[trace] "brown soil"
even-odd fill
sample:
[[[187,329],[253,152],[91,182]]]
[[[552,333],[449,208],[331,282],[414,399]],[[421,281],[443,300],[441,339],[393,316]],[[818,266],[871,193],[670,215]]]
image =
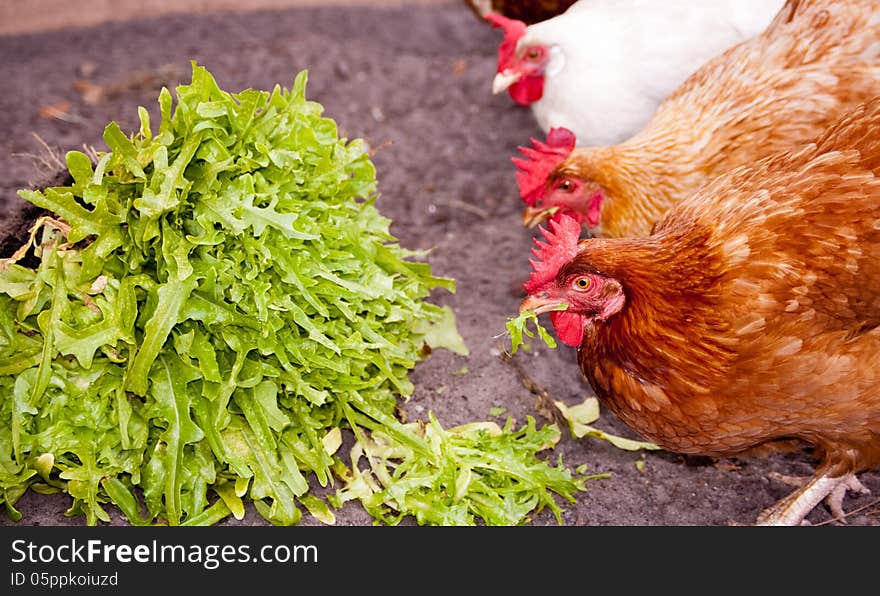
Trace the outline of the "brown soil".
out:
[[[364,137],[378,150],[375,157],[380,184],[379,209],[394,221],[392,230],[407,248],[432,248],[429,259],[436,273],[458,279],[457,294],[437,292],[435,301],[453,306],[472,355],[466,358],[440,350],[415,368],[412,379],[418,389],[404,408],[410,418],[425,418],[431,409],[445,426],[488,419],[490,407],[503,407],[519,421],[536,414],[535,397],[498,354],[505,320],[515,313],[520,299],[517,288],[526,275],[530,234],[520,226],[520,204],[509,159],[530,136],[540,134],[529,113],[490,91],[497,34],[482,24],[462,4],[416,8],[327,7],[220,16],[173,16],[81,29],[0,38],[0,78],[5,84],[0,104],[0,212],[8,236],[24,206],[14,191],[37,184],[52,168],[27,156],[45,154],[35,134],[60,153],[89,144],[100,148],[103,126],[114,119],[127,131],[136,127],[136,105],[147,105],[155,120],[157,86],[187,80],[190,59],[209,67],[225,90],[290,85],[299,69],[310,69],[309,97],[322,103],[347,137]],[[810,475],[813,466],[808,452],[796,451],[759,458],[717,461],[662,452],[631,453],[594,439],[576,441],[567,436],[551,456],[561,455],[570,467],[586,464],[590,472],[609,472],[610,478],[590,482],[576,504],[564,506],[566,525],[717,525],[752,522],[761,511],[791,490],[767,474]],[[533,350],[515,355],[524,369],[556,399],[575,404],[591,393],[568,347],[549,350],[536,344]],[[19,503],[26,524],[83,524],[83,518],[64,518],[68,497],[28,494]],[[356,504],[349,504],[337,517],[341,525],[367,525],[373,520]],[[107,91],[99,103],[88,104],[76,81],[102,86]],[[879,525],[876,507],[868,507],[848,518],[852,525]],[[608,412],[597,425],[616,434],[634,435]],[[880,472],[862,475],[866,487],[880,493]],[[871,495],[845,500],[848,511],[873,503]],[[829,519],[827,509],[820,507],[809,517],[814,524]],[[39,115],[45,106],[60,108],[61,119]],[[556,524],[546,511],[535,518],[534,524]],[[264,521],[251,511],[242,523],[259,524]],[[302,524],[320,524],[305,514]]]
[[[391,7],[451,4],[462,0],[233,0],[78,0],[74,2],[67,0],[28,0],[0,3],[0,35],[26,33],[96,25],[112,21],[125,21],[146,16],[154,17],[175,14],[198,14],[237,13],[271,9],[277,10],[295,8],[326,6],[375,6]]]

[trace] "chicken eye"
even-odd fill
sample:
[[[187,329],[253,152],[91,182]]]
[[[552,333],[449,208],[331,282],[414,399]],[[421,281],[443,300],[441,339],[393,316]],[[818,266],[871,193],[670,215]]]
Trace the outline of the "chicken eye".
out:
[[[557,189],[561,190],[565,192],[572,192],[573,188],[573,185],[571,181],[567,179],[564,179],[557,184]]]
[[[590,287],[591,283],[590,279],[587,277],[580,277],[575,280],[574,284],[576,288],[580,290],[584,290]]]
[[[530,48],[527,52],[527,56],[528,58],[533,60],[539,58],[541,54],[540,50],[537,48]]]

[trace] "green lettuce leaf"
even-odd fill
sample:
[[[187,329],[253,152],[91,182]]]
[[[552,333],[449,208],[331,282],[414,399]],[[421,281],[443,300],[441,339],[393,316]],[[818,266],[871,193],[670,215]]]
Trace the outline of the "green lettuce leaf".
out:
[[[425,355],[424,345],[468,354],[452,313],[425,300],[435,288],[455,289],[454,280],[435,277],[422,255],[400,247],[389,231],[391,222],[377,211],[375,169],[361,140],[339,139],[336,124],[305,96],[306,72],[299,73],[291,89],[222,91],[208,70],[193,63],[192,83],[159,93],[160,122],[155,130],[145,109],[139,109],[140,129],[129,136],[114,122],[103,130],[107,148],[94,163],[81,152],[67,154],[71,186],[21,191],[19,195],[53,214],[39,221],[30,243],[38,264],[33,270],[15,263],[21,253],[0,263],[0,500],[13,520],[21,517],[14,504],[27,490],[62,491],[73,500],[68,515],[83,515],[90,525],[108,521],[107,505],[115,505],[132,524],[202,525],[242,517],[248,500],[269,523],[297,524],[304,510],[328,524],[336,519],[327,502],[309,490],[345,478],[337,504],[356,492],[357,464],[349,471],[336,454],[343,430],[353,431],[363,453],[372,450],[378,439],[404,457],[392,467],[435,479],[409,494],[393,483],[364,502],[377,519],[391,523],[410,513],[423,523],[520,523],[535,507],[557,508],[551,493],[571,499],[578,486],[563,469],[537,462],[533,454],[550,440],[548,430],[443,431],[433,419],[418,436],[395,419],[397,401],[414,390],[408,374]],[[435,513],[423,508],[443,502]]]

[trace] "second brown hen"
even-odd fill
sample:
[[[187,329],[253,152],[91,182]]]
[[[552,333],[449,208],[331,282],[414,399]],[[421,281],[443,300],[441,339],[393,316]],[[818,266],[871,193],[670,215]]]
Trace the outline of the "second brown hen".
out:
[[[855,474],[880,465],[880,118],[879,98],[836,123],[817,141],[726,173],[670,209],[651,236],[578,240],[580,225],[575,219],[559,215],[538,247],[522,310],[550,311],[559,339],[577,347],[580,367],[600,400],[638,433],[671,451],[712,456],[733,455],[773,440],[797,439],[814,446],[821,461],[811,481],[759,517],[762,524],[797,525],[827,496],[837,516],[846,489],[861,489]]]
[[[880,0],[788,0],[765,32],[743,42],[709,61],[663,102],[643,130],[619,145],[574,148],[576,140],[558,130],[550,133],[547,142],[525,150],[528,160],[516,160],[521,196],[528,206],[523,222],[532,225],[558,209],[578,219],[595,236],[614,237],[646,234],[667,209],[713,178],[726,171],[812,140],[842,115],[880,93]]]

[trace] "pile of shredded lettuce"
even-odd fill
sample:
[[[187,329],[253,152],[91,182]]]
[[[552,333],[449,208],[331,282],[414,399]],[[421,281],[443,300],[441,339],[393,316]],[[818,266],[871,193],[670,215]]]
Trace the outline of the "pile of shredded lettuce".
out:
[[[339,139],[335,122],[322,116],[322,106],[305,98],[306,73],[300,73],[291,90],[224,92],[206,69],[194,64],[191,84],[176,88],[176,104],[167,88],[159,96],[161,121],[154,131],[147,110],[140,108],[140,131],[128,136],[113,122],[103,131],[107,150],[95,162],[79,151],[66,154],[72,185],[19,193],[52,214],[37,221],[26,247],[0,264],[0,501],[14,520],[22,518],[14,504],[28,491],[65,493],[73,499],[67,515],[82,515],[90,525],[109,520],[108,503],[117,506],[131,524],[213,524],[231,515],[242,518],[248,501],[271,524],[297,524],[304,508],[328,524],[334,521],[332,508],[358,499],[379,523],[396,523],[410,514],[423,524],[520,524],[546,505],[560,517],[554,495],[572,501],[584,483],[560,463],[553,467],[536,456],[559,438],[555,427],[477,425],[444,431],[437,421],[404,426],[394,417],[398,400],[414,391],[407,374],[434,346],[466,353],[451,312],[425,301],[434,287],[454,291],[454,281],[433,276],[422,255],[400,248],[376,207],[376,173],[362,142]],[[354,432],[350,465],[338,455],[343,429]],[[311,486],[335,486],[327,501],[314,495]],[[33,268],[20,264],[27,251],[36,257]],[[362,456],[372,468],[357,469]]]

